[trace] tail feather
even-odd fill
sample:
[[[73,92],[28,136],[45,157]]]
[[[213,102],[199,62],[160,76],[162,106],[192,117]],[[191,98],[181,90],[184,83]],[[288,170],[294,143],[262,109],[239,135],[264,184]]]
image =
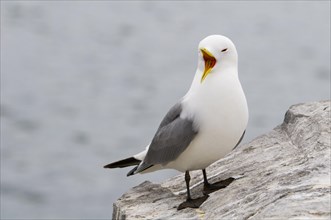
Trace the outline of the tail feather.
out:
[[[127,158],[119,161],[114,162],[104,166],[104,168],[121,168],[135,165],[139,165],[141,161],[134,158],[135,157],[129,157],[131,158]]]

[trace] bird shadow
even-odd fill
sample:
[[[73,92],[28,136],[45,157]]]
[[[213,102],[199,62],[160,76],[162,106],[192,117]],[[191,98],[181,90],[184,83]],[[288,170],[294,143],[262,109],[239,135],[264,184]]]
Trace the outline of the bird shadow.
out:
[[[187,208],[198,208],[209,198],[209,194],[210,194],[221,189],[225,188],[231,184],[231,183],[236,179],[231,177],[224,180],[218,181],[218,182],[206,185],[204,185],[203,190],[203,196],[193,199],[188,199],[180,204],[177,208],[177,210],[181,210]],[[193,194],[197,194],[198,193],[195,189]],[[199,188],[201,187],[197,187],[195,188]]]

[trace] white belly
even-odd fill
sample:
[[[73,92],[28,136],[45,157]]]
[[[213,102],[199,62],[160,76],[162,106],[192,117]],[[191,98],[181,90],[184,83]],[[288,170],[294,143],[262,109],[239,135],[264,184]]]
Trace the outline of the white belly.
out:
[[[174,161],[165,166],[171,168],[178,170],[182,172],[190,170],[194,170],[203,169],[207,167],[214,162],[222,158],[228,154],[235,146],[238,142],[244,131],[244,129],[239,131],[239,128],[238,131],[228,131],[224,132],[220,129],[218,133],[205,132],[198,134],[185,151]]]
[[[180,117],[189,117],[189,115],[194,115],[195,121],[198,126],[198,134],[183,153],[174,161],[171,162],[164,167],[171,168],[181,171],[204,169],[212,163],[222,158],[232,150],[238,142],[246,128],[248,120],[248,110],[245,96],[242,90],[239,80],[236,78],[230,78],[227,80],[223,78],[224,84],[215,86],[216,85],[204,85],[206,88],[199,88],[199,92],[193,93],[183,101],[183,113]]]

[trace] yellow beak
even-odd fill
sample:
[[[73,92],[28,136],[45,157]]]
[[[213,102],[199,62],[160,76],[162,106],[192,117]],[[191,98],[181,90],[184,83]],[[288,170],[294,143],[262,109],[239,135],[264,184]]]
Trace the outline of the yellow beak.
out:
[[[202,48],[201,51],[203,55],[203,58],[205,62],[205,67],[204,72],[201,79],[201,84],[207,76],[211,71],[213,67],[214,67],[216,63],[216,59],[215,58],[206,48]]]

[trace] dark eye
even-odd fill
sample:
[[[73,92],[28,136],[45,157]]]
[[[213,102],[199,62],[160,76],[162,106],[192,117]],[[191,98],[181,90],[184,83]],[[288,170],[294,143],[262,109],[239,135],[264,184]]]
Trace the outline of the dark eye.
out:
[[[221,52],[225,52],[229,49],[227,48],[226,48],[221,51]]]

